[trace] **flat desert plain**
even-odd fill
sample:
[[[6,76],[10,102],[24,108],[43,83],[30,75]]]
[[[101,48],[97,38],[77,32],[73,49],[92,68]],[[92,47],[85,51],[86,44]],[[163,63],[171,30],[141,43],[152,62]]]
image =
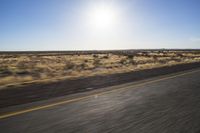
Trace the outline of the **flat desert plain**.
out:
[[[138,51],[130,50],[120,51],[95,51],[69,52],[65,51],[61,52],[0,52],[0,87],[3,87],[11,85],[17,85],[26,83],[39,82],[51,82],[59,80],[68,79],[79,78],[98,75],[104,75],[136,71],[147,69],[151,69],[166,66],[196,62],[200,62],[200,50],[136,50]]]

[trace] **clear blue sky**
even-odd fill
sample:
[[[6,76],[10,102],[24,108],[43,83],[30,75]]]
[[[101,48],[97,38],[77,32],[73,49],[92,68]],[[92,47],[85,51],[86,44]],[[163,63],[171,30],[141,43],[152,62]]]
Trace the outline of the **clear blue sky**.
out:
[[[9,50],[83,50],[106,49],[126,49],[149,48],[200,48],[200,0],[0,0],[0,51]],[[108,7],[115,15],[116,19],[110,20],[112,26],[102,29],[97,29],[90,22],[91,19],[88,14],[92,14],[95,8],[102,5]],[[100,24],[104,22],[104,20],[100,20]]]

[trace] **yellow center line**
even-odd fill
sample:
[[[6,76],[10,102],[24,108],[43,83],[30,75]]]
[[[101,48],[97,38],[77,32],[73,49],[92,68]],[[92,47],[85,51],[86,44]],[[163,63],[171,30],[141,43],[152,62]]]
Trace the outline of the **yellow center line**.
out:
[[[165,80],[174,78],[186,75],[197,72],[199,72],[200,70],[193,70],[195,71],[191,71],[175,75],[167,77],[165,77],[158,79],[149,81],[142,83],[141,83],[134,85],[130,86],[132,85],[126,87],[120,88],[115,89],[106,91],[104,92],[97,92],[97,93],[86,96],[81,97],[68,100],[60,101],[53,103],[48,104],[46,105],[38,106],[27,109],[21,110],[22,111],[11,112],[1,115],[0,114],[0,119],[2,119],[18,115],[39,110],[45,109],[56,106],[70,103],[79,101],[85,99],[93,97],[97,95],[102,95],[110,93],[116,91],[128,89],[131,89],[144,85],[157,82]]]

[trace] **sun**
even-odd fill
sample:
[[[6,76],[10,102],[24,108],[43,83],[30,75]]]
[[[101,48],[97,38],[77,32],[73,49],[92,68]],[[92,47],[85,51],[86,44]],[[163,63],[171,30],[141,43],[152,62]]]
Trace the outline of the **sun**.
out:
[[[97,29],[106,29],[111,28],[114,24],[116,20],[116,14],[114,10],[112,8],[103,6],[104,7],[96,7],[95,9],[91,10],[90,17],[90,22],[91,26]]]

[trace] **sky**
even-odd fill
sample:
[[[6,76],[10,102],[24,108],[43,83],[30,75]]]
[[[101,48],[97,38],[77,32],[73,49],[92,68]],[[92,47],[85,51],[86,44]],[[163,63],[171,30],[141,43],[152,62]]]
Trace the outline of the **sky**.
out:
[[[124,49],[139,49],[172,48],[200,48],[200,0],[0,0],[0,51],[20,51],[28,50],[32,51],[39,50],[99,50]]]

